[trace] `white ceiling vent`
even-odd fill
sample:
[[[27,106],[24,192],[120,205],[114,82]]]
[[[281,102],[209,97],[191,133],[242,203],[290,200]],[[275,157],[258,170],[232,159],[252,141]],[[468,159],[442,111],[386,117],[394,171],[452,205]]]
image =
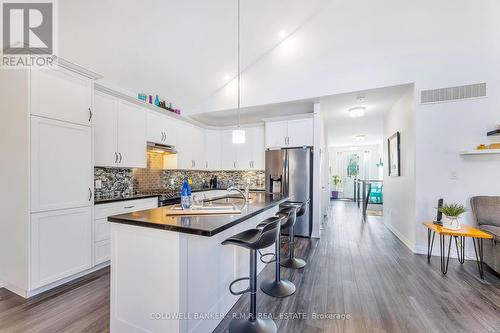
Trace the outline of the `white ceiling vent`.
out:
[[[487,83],[479,83],[475,84],[460,86],[428,90],[422,90],[420,96],[420,103],[423,104],[439,103],[455,101],[475,98],[486,97]]]

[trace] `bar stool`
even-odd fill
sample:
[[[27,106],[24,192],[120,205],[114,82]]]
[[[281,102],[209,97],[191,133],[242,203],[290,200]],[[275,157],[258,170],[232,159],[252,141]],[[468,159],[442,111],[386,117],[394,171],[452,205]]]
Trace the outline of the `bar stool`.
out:
[[[277,332],[277,327],[273,320],[268,318],[257,318],[256,304],[257,284],[257,250],[266,248],[273,244],[279,234],[279,228],[282,218],[274,216],[273,220],[268,222],[264,227],[246,230],[223,241],[222,245],[230,244],[243,247],[250,250],[250,264],[249,277],[240,278],[235,280],[230,284],[229,289],[230,293],[236,296],[249,292],[250,294],[250,314],[249,319],[232,319],[229,328],[229,333],[272,333]],[[233,291],[232,287],[236,283],[243,280],[249,280],[249,287],[242,291]]]
[[[289,257],[285,259],[280,262],[281,266],[294,269],[300,269],[306,266],[306,261],[300,258],[295,257],[295,234],[294,232],[295,228],[296,218],[301,216],[305,213],[306,207],[305,203],[299,202],[287,202],[280,205],[280,209],[284,209],[288,208],[292,209],[292,213],[288,218],[286,223],[281,227],[284,228],[289,227]]]
[[[260,258],[262,262],[267,263],[275,262],[275,278],[273,279],[265,280],[261,282],[260,287],[263,292],[273,297],[286,297],[295,293],[296,289],[295,285],[290,281],[285,279],[281,279],[280,268],[280,232],[278,232],[275,242],[275,252],[271,253],[261,254]],[[294,208],[284,208],[277,213],[277,217],[282,218],[279,228],[286,223],[290,215],[294,214]],[[267,224],[274,221],[276,217],[271,217],[258,224],[257,228],[265,227]],[[274,259],[270,261],[266,261],[262,258],[269,255],[274,255]]]

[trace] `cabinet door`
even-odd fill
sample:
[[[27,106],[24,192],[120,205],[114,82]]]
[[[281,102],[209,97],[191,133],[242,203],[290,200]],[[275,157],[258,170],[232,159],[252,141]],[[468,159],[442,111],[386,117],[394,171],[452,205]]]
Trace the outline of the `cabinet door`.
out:
[[[188,139],[191,133],[191,129],[189,125],[179,120],[178,126],[179,136],[180,136],[178,141],[177,148],[177,169],[181,169],[183,170],[192,168],[192,155],[191,151],[192,147],[189,139]]]
[[[313,146],[313,118],[309,118],[305,119],[292,120],[288,121],[288,146],[293,147],[309,146]]]
[[[192,147],[191,152],[192,150],[193,169],[197,170],[201,170],[206,169],[205,156],[204,129],[194,126],[193,125],[192,134],[192,139],[191,143]]]
[[[237,160],[236,167],[239,170],[248,170],[252,168],[252,159],[253,161],[252,150],[253,139],[252,137],[253,133],[251,129],[247,128],[245,130],[245,139],[246,137],[245,143],[237,144],[233,144],[236,151]]]
[[[287,121],[280,121],[278,122],[270,122],[266,123],[265,128],[265,136],[266,148],[270,148],[283,147],[287,146],[287,141],[286,141],[288,129],[287,131]]]
[[[252,140],[251,144],[252,148],[252,169],[259,170],[265,170],[265,135],[263,127],[257,127],[251,129],[251,136],[250,136]]]
[[[221,148],[221,164],[222,170],[235,170],[237,167],[236,159],[237,159],[236,151],[236,147],[232,142],[232,130],[226,130],[221,132],[221,138],[222,143]]]
[[[92,266],[92,250],[91,227],[92,222],[91,207],[80,208],[39,213],[31,215],[31,261],[31,289],[35,289],[88,269]]]
[[[221,170],[221,132],[216,130],[206,130],[205,135],[205,153],[206,163],[205,167],[209,170]]]
[[[161,144],[166,144],[166,132],[164,126],[164,116],[159,113],[152,111],[147,111],[147,141],[156,143]]]
[[[118,101],[118,149],[119,159],[118,166],[128,168],[146,168],[147,164],[146,129],[146,117],[145,110],[133,104],[123,101]]]
[[[77,207],[90,206],[92,201],[91,194],[93,174],[92,161],[92,148],[91,128],[89,127],[35,116],[31,116],[31,211],[36,212]]]
[[[116,166],[118,158],[117,151],[117,112],[118,102],[116,98],[102,93],[96,92],[94,96],[94,165],[104,167],[112,167]]]
[[[90,118],[90,114],[92,91],[92,80],[67,70],[59,69],[52,69],[48,70],[38,69],[33,69],[31,73],[31,114],[47,117],[53,119],[61,120],[83,125],[90,126],[91,122]]]
[[[179,143],[179,131],[178,124],[182,121],[167,116],[163,116],[162,124],[162,128],[163,128],[166,134],[166,137],[165,144],[173,146],[177,146]]]

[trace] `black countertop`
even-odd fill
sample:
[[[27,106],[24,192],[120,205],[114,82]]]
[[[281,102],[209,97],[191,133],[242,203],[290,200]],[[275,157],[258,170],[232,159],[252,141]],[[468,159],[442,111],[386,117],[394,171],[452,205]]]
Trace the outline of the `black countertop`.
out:
[[[210,237],[259,214],[286,201],[288,198],[279,194],[269,194],[262,192],[253,192],[246,207],[243,208],[241,214],[200,215],[166,216],[167,207],[163,207],[124,214],[112,216],[108,217],[108,221],[112,222],[179,232],[206,236]],[[228,206],[224,199],[211,202],[217,204]]]

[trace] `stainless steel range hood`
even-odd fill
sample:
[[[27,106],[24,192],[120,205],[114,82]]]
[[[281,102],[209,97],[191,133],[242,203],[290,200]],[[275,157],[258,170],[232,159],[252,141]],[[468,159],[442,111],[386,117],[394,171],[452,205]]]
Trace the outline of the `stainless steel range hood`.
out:
[[[176,151],[175,146],[165,145],[152,142],[147,142],[147,150],[152,152],[168,154],[177,154],[177,149]]]

